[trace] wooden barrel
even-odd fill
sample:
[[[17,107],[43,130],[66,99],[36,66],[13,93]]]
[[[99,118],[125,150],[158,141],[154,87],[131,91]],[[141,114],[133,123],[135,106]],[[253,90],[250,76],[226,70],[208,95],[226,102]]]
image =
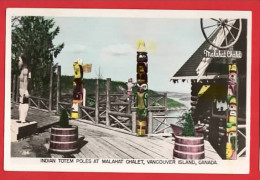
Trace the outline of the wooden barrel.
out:
[[[205,158],[204,145],[204,137],[202,136],[189,137],[183,136],[175,136],[174,155],[174,157],[182,159],[203,159]]]
[[[70,153],[74,152],[78,150],[78,128],[77,126],[73,126],[68,128],[55,127],[55,126],[51,128],[50,145],[50,146],[49,150],[53,152],[66,153]]]

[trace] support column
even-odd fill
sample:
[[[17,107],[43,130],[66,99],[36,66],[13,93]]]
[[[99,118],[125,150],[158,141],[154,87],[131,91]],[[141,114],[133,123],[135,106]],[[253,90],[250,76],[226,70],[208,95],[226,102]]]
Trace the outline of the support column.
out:
[[[147,114],[149,115],[148,128],[148,136],[151,136],[153,132],[152,133],[153,129],[153,114],[154,113],[150,112]]]
[[[60,111],[59,106],[60,98],[61,94],[61,90],[60,86],[61,80],[60,82],[61,78],[61,68],[60,64],[57,68],[57,94],[56,107],[57,113],[58,115]]]
[[[51,63],[50,73],[50,77],[49,92],[49,113],[51,113],[52,109],[52,96],[53,98],[52,94],[53,82],[53,67]]]
[[[12,80],[12,101],[15,102],[16,92],[16,75],[15,74],[11,77],[13,77]]]
[[[109,116],[110,106],[110,96],[111,82],[111,78],[107,78],[106,83],[106,125],[109,126],[110,126],[110,120]]]
[[[95,121],[97,125],[99,122],[99,79],[97,79],[96,82],[96,87],[95,102]]]
[[[132,112],[132,130],[133,134],[136,134],[136,112]]]
[[[20,82],[18,74],[16,77],[16,95],[15,99],[16,97],[16,102],[19,103],[19,100],[20,98],[19,99],[20,95],[19,90],[20,86]]]

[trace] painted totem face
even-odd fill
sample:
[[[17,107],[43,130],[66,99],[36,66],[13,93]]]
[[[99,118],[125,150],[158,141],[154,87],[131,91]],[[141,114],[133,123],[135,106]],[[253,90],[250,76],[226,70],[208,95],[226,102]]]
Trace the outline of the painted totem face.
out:
[[[229,84],[233,85],[237,83],[237,73],[233,72],[232,72],[230,73],[229,74]]]
[[[236,117],[237,116],[237,112],[233,110],[231,110],[229,115],[232,116]]]
[[[232,111],[237,111],[237,107],[236,104],[230,104],[229,106],[229,110]]]
[[[138,86],[138,90],[139,92],[143,92],[147,90],[148,87],[147,84],[143,84],[141,85],[136,85]]]
[[[226,159],[230,159],[232,156],[233,152],[232,148],[232,144],[230,143],[226,143]]]

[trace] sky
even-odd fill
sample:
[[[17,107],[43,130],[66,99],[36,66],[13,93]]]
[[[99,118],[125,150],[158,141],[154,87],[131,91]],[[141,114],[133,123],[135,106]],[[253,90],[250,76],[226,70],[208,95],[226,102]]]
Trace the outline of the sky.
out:
[[[144,40],[148,54],[148,87],[153,90],[160,91],[164,91],[183,92],[190,93],[190,83],[180,81],[176,84],[170,81],[171,77],[177,72],[179,68],[183,65],[205,40],[201,31],[199,19],[181,19],[167,18],[163,19],[149,18],[131,18],[127,17],[123,18],[85,17],[54,17],[56,23],[60,28],[60,32],[54,40],[54,44],[65,43],[64,48],[55,60],[61,67],[62,75],[73,75],[73,64],[74,60],[79,58],[83,60],[83,64],[92,63],[92,73],[84,73],[84,78],[97,78],[99,69],[103,79],[110,78],[114,81],[120,81],[127,82],[128,78],[132,78],[136,83],[136,44],[138,40]]]

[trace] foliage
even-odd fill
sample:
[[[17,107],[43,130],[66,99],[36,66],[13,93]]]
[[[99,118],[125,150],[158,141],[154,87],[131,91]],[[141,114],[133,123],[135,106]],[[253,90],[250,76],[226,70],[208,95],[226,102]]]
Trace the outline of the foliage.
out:
[[[66,109],[62,109],[61,112],[59,121],[59,125],[63,128],[65,128],[69,127],[69,120],[68,115]]]
[[[195,129],[194,124],[191,113],[187,112],[186,112],[182,114],[178,123],[182,125],[183,129],[182,134],[182,136],[195,136]]]
[[[28,68],[31,73],[31,87],[33,91],[43,96],[49,93],[45,90],[50,88],[49,87],[50,71],[54,58],[56,58],[63,48],[64,47],[64,43],[58,45],[54,45],[53,41],[60,31],[59,27],[55,25],[54,19],[45,19],[44,17],[36,16],[21,16],[17,17],[13,17],[12,20],[12,74],[19,75],[18,62],[18,57],[23,53],[27,57],[28,61]]]

